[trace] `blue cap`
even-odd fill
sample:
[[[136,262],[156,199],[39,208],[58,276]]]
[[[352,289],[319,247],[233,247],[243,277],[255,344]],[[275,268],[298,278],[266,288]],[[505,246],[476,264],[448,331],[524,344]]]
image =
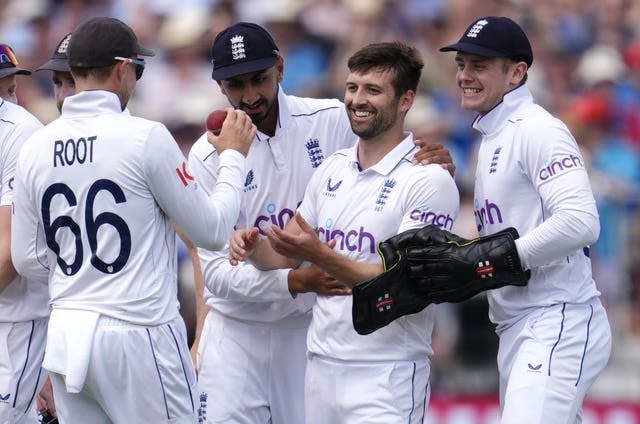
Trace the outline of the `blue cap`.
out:
[[[533,61],[532,49],[529,41],[526,35],[520,26],[515,22],[509,18],[505,17],[488,16],[480,19],[471,24],[457,43],[446,46],[438,49],[443,52],[452,51],[458,51],[486,57],[502,57],[511,59],[517,61],[523,61],[530,67]]]
[[[272,67],[276,62],[279,54],[279,50],[270,34],[262,27],[254,23],[240,22],[227,28],[219,33],[214,40],[211,50],[213,68],[212,75],[213,80],[223,80],[240,75],[263,70]]]

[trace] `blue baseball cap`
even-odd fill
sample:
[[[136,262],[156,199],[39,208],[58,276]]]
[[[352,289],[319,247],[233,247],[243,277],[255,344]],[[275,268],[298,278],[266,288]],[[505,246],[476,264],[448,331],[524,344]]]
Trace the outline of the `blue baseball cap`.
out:
[[[526,35],[520,26],[508,17],[501,17],[489,16],[479,19],[471,24],[457,43],[446,46],[439,49],[441,52],[456,51],[473,54],[486,57],[502,57],[511,59],[517,61],[523,61],[530,67],[533,61],[533,55],[530,43]]]
[[[240,22],[227,28],[219,33],[214,40],[211,50],[213,68],[212,75],[213,80],[222,80],[240,75],[263,70],[272,67],[276,62],[279,55],[279,50],[271,35],[262,27],[254,23]]]

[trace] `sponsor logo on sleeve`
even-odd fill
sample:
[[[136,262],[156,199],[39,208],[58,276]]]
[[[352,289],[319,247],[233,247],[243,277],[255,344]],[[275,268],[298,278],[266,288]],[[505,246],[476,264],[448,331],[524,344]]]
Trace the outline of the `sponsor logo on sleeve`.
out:
[[[188,173],[186,166],[187,166],[186,162],[183,162],[181,166],[181,167],[176,168],[177,175],[184,186],[184,188],[188,186],[190,181],[194,181],[194,177]]]
[[[555,159],[551,162],[546,162],[543,168],[539,170],[538,175],[541,183],[575,168],[585,168],[581,157],[573,154],[569,154]]]

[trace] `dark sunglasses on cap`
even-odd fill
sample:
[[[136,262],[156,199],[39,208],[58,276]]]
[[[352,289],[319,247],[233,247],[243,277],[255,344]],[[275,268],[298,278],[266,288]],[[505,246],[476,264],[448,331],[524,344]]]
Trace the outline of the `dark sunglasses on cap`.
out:
[[[136,59],[128,58],[118,56],[113,58],[116,60],[121,61],[128,63],[134,64],[136,66],[135,71],[136,69],[136,80],[139,80],[142,76],[144,71],[145,65],[146,64],[144,60],[140,59]]]

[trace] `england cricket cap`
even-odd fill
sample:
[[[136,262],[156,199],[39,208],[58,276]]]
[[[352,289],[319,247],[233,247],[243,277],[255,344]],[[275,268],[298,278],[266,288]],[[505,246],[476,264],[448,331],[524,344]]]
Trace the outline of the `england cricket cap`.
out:
[[[155,52],[141,46],[138,41],[137,37],[131,28],[123,22],[117,19],[109,17],[98,17],[87,20],[74,30],[70,39],[68,47],[69,65],[73,67],[82,67],[87,68],[104,67],[116,64],[115,57],[134,58],[138,55],[145,56],[154,56]]]
[[[488,16],[480,19],[471,24],[457,43],[440,48],[441,52],[456,51],[487,57],[502,57],[511,59],[517,61],[524,61],[530,67],[533,61],[533,56],[530,43],[526,35],[520,26],[515,22],[509,18],[505,17]]]
[[[47,70],[63,72],[70,72],[69,65],[68,52],[68,48],[71,32],[63,37],[63,39],[59,42],[54,51],[53,55],[50,60],[45,63],[36,69],[35,71]]]
[[[254,23],[240,22],[227,28],[219,33],[214,40],[211,51],[213,68],[212,75],[213,80],[222,80],[240,75],[263,70],[272,67],[277,61],[279,50],[270,34],[262,27]]]
[[[0,78],[16,74],[29,75],[32,73],[27,70],[18,67],[18,61],[12,48],[8,45],[4,44],[0,44]]]

